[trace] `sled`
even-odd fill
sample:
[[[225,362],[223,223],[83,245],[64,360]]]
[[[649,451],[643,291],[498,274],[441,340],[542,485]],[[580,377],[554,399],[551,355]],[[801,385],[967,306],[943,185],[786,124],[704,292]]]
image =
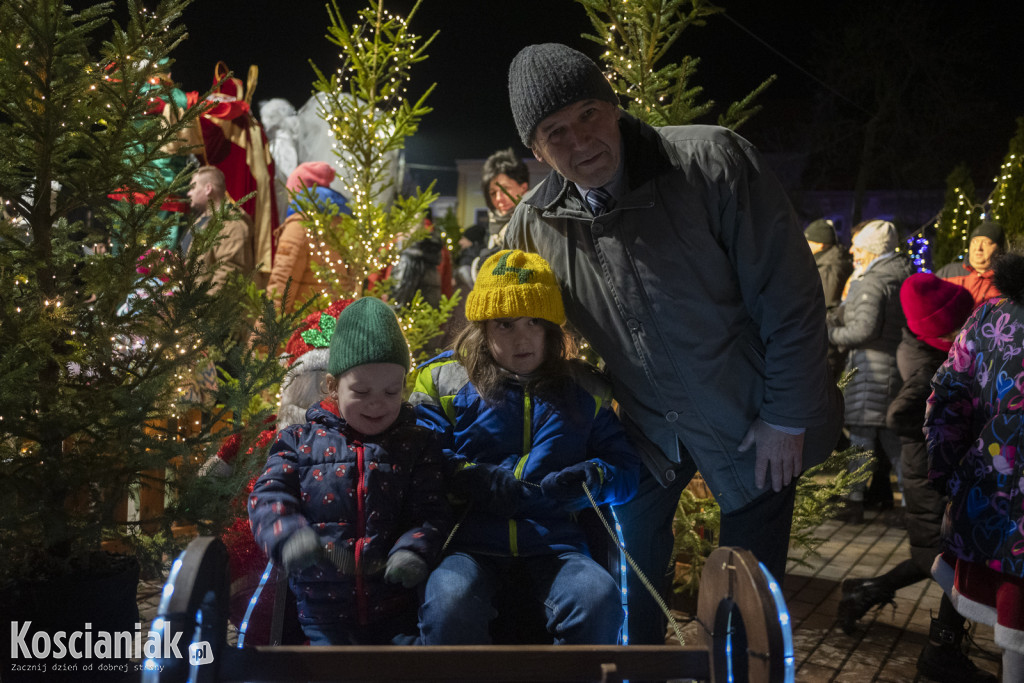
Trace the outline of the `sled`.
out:
[[[203,536],[193,540],[172,566],[152,631],[165,631],[164,642],[177,642],[181,656],[143,661],[143,682],[154,683],[252,681],[395,681],[602,681],[688,679],[721,683],[738,679],[744,669],[753,683],[780,683],[794,680],[794,661],[790,621],[779,585],[746,549],[720,547],[709,556],[702,573],[697,614],[699,644],[688,646],[654,645],[586,645],[374,646],[262,646],[238,648],[227,645],[228,554],[221,540]],[[747,643],[744,652],[734,645],[735,626],[742,621]]]

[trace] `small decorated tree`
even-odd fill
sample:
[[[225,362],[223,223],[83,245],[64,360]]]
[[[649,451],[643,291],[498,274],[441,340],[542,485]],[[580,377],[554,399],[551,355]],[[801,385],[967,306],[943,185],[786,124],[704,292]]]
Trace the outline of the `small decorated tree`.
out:
[[[0,193],[0,347],[0,497],[0,591],[87,571],[107,556],[99,551],[104,544],[129,554],[143,547],[157,555],[187,541],[183,528],[216,533],[230,512],[225,502],[239,490],[238,482],[199,483],[198,466],[227,430],[248,444],[259,427],[246,431],[238,417],[261,405],[259,396],[281,379],[277,360],[258,355],[247,341],[251,325],[243,315],[245,282],[234,281],[215,291],[203,273],[201,254],[212,246],[229,208],[219,211],[196,236],[189,258],[152,247],[166,242],[187,215],[161,212],[168,196],[185,194],[190,171],[164,177],[155,162],[180,152],[182,138],[200,112],[193,106],[167,118],[153,113],[175,100],[161,77],[173,49],[186,37],[179,19],[189,0],[161,0],[151,12],[129,0],[124,24],[111,21],[112,2],[76,11],[60,0],[24,0],[0,3]],[[264,317],[259,343],[272,348],[287,336],[290,321]],[[155,492],[160,503],[151,517],[128,518],[128,499],[139,501],[140,489]],[[190,386],[207,389],[201,407],[185,405]],[[117,249],[93,248],[108,243],[116,231]],[[232,376],[218,375],[217,367],[231,366]],[[182,490],[209,494],[181,497]]]
[[[723,9],[703,0],[654,0],[646,2],[622,2],[618,0],[576,0],[584,7],[596,33],[583,36],[605,48],[601,58],[614,91],[624,99],[628,113],[654,126],[689,124],[711,112],[715,104],[713,100],[702,101],[703,88],[690,84],[700,60],[686,55],[678,63],[665,63],[670,51],[688,26],[705,26],[707,17],[722,13]],[[752,102],[776,79],[772,75],[740,101],[734,102],[718,118],[718,124],[736,130],[761,108]]]
[[[433,85],[414,101],[405,98],[412,67],[427,58],[425,52],[436,34],[425,40],[409,30],[409,23],[420,5],[418,1],[405,18],[386,11],[381,0],[358,12],[359,22],[351,26],[345,22],[335,1],[329,9],[328,39],[341,49],[342,63],[330,76],[316,67],[315,88],[320,97],[322,115],[337,142],[337,166],[350,203],[351,215],[322,211],[306,197],[297,200],[309,219],[307,227],[316,243],[335,257],[316,274],[331,297],[387,296],[389,284],[386,280],[369,291],[364,291],[366,281],[396,263],[402,245],[409,245],[425,235],[423,218],[436,196],[431,187],[404,196],[396,163],[408,137],[415,133],[422,117],[432,110],[425,104]],[[398,313],[418,361],[429,352],[427,341],[437,338],[441,326],[457,303],[457,296],[443,299],[436,310],[417,296]]]
[[[1024,117],[1017,119],[1017,130],[1009,145],[998,173],[993,179],[993,188],[988,197],[979,202],[976,188],[966,167],[958,166],[948,177],[944,206],[936,221],[918,231],[918,236],[934,226],[935,239],[923,242],[925,248],[931,247],[932,261],[936,269],[944,265],[961,260],[967,255],[969,234],[984,218],[1001,223],[1010,244],[1024,234]]]
[[[944,206],[935,224],[935,236],[931,251],[932,263],[935,269],[963,258],[967,250],[967,238],[972,228],[978,221],[979,207],[974,204],[972,199],[976,193],[975,186],[968,169],[961,165],[954,169],[947,178]]]

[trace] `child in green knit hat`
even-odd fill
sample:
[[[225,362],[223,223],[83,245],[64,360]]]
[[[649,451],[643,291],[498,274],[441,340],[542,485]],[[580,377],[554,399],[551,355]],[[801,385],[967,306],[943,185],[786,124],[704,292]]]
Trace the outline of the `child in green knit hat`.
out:
[[[409,367],[409,350],[394,312],[377,298],[363,297],[344,308],[330,332],[330,320],[321,319],[321,334],[331,334],[328,363],[328,397],[307,410],[304,423],[282,428],[270,450],[266,468],[255,484],[247,506],[254,535],[262,550],[290,574],[290,586],[297,599],[300,623],[312,645],[402,644],[413,641],[417,632],[417,586],[425,580],[450,528],[450,516],[443,488],[442,455],[432,431],[417,425],[412,408],[403,401],[404,380]]]
[[[599,506],[627,502],[635,493],[641,463],[611,407],[610,387],[596,370],[574,359],[571,341],[563,328],[565,316],[560,290],[549,264],[537,255],[506,249],[486,259],[465,304],[468,324],[455,342],[455,348],[428,362],[417,375],[412,401],[422,423],[438,431],[448,460],[450,494],[468,504],[446,555],[427,582],[420,620],[422,644],[488,644],[495,594],[522,570],[530,576],[530,585],[516,585],[515,601],[534,603],[538,612],[547,614],[546,627],[554,644],[615,644],[624,618],[618,583],[607,570],[592,559],[576,514],[593,500]]]

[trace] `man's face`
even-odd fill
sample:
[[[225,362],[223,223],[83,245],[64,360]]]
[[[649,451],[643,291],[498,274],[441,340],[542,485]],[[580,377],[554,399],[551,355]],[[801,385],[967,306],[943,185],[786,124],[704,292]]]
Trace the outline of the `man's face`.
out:
[[[209,207],[209,198],[212,191],[212,186],[209,182],[204,182],[202,176],[193,176],[189,187],[188,196],[192,213],[200,215],[205,213]]]
[[[971,239],[969,246],[969,262],[971,267],[980,273],[985,272],[992,267],[992,259],[998,251],[998,245],[988,237],[982,236],[978,236]]]
[[[499,215],[505,215],[512,211],[519,199],[528,189],[528,183],[518,183],[503,172],[490,181],[488,189],[490,201]]]
[[[536,128],[532,150],[537,159],[548,164],[567,179],[587,189],[604,185],[613,178],[619,166],[621,154],[620,149],[621,136],[618,124],[620,110],[611,103],[588,98],[567,106],[543,119]]]

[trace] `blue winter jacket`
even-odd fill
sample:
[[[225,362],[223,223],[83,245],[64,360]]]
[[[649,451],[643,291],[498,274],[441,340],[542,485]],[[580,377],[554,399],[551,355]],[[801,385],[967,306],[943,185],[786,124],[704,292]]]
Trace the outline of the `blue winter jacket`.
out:
[[[317,531],[324,548],[339,548],[354,555],[355,573],[345,575],[326,559],[289,577],[302,623],[364,625],[381,620],[405,610],[416,610],[416,591],[383,581],[382,575],[388,556],[399,549],[412,550],[433,566],[450,528],[450,511],[444,491],[443,460],[435,433],[416,424],[412,407],[404,405],[395,424],[382,434],[367,438],[351,429],[337,413],[334,402],[324,401],[306,411],[307,424],[294,424],[280,431],[271,447],[265,470],[256,482],[248,503],[250,521],[258,545],[278,563],[282,545],[297,530],[308,525]]]
[[[421,366],[410,401],[415,407],[419,422],[438,431],[450,472],[472,463],[492,464],[510,470],[525,483],[525,497],[511,517],[472,506],[462,520],[451,546],[457,550],[504,556],[533,556],[570,551],[588,552],[583,532],[565,503],[544,496],[539,486],[545,475],[590,459],[601,467],[604,481],[593,494],[597,504],[621,504],[631,499],[636,490],[641,463],[610,405],[610,388],[598,373],[581,363],[574,364],[574,383],[566,383],[568,394],[559,407],[532,394],[510,379],[504,400],[497,404],[485,401],[470,382],[463,366],[448,351]]]

